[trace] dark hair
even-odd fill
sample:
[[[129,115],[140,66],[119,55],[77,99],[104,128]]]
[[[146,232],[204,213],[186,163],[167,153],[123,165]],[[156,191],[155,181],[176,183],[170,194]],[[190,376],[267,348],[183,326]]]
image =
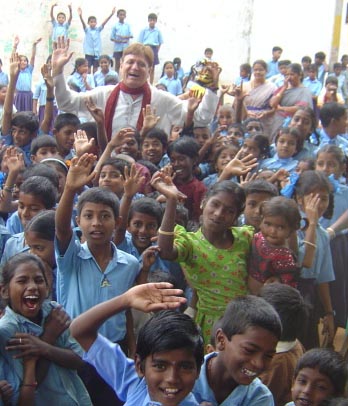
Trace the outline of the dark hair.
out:
[[[108,73],[104,78],[104,85],[116,85],[118,83],[118,79],[115,75]]]
[[[248,74],[249,79],[250,79],[252,68],[250,64],[248,63],[244,63],[240,65],[240,70],[245,70]]]
[[[145,167],[149,170],[151,177],[153,176],[155,172],[157,172],[159,168],[153,163],[152,162],[147,160],[140,159],[136,161],[138,162],[137,163]]]
[[[42,273],[47,286],[48,284],[45,272],[45,267],[42,261],[38,256],[26,252],[20,253],[13,256],[6,262],[2,268],[1,277],[2,285],[7,287],[14,276],[17,267],[23,264],[31,262],[32,263],[39,268]]]
[[[246,197],[251,194],[258,193],[266,193],[273,197],[278,196],[279,194],[277,187],[271,183],[263,179],[257,179],[246,183],[243,187]]]
[[[326,405],[327,406],[348,406],[348,398],[340,397],[338,398],[334,398],[330,399]]]
[[[296,378],[300,371],[305,368],[317,369],[322,374],[327,376],[330,380],[334,388],[333,396],[339,396],[344,394],[346,382],[347,382],[347,369],[346,362],[340,354],[328,348],[315,348],[308,351],[302,355],[297,364],[294,373],[294,377]]]
[[[310,157],[307,157],[299,159],[298,163],[302,162],[307,163],[308,167],[308,170],[315,170],[315,167],[316,163],[315,159],[314,159]]]
[[[346,114],[346,110],[345,106],[336,102],[328,102],[330,103],[325,103],[321,108],[319,113],[319,117],[324,128],[328,127],[332,119],[338,120],[339,119]]]
[[[84,65],[88,62],[87,61],[85,58],[79,57],[81,58],[76,58],[74,66],[74,70],[72,71],[71,75],[75,73],[79,67]]]
[[[57,18],[61,15],[65,17],[66,19],[66,14],[64,12],[60,12],[57,14]]]
[[[340,68],[342,68],[342,63],[338,62],[337,62],[333,64],[333,69]]]
[[[316,53],[315,54],[315,58],[318,59],[323,60],[321,61],[325,60],[326,56],[326,54],[324,52],[320,51]]]
[[[267,201],[263,202],[261,206],[261,214],[262,218],[269,216],[279,216],[283,218],[291,229],[295,231],[300,228],[301,216],[298,206],[294,200],[281,196],[276,196]]]
[[[54,137],[51,136],[46,134],[43,134],[33,139],[30,150],[31,155],[36,155],[36,154],[40,148],[47,147],[53,147],[57,148],[57,143]]]
[[[54,124],[54,129],[58,131],[59,131],[64,127],[69,125],[77,127],[77,129],[80,124],[80,121],[78,117],[74,114],[70,113],[60,113],[56,118]]]
[[[221,328],[222,321],[222,317],[219,318],[219,319],[214,322],[213,327],[211,330],[210,341],[210,343],[215,349],[216,345],[216,336],[217,330]]]
[[[95,121],[90,121],[82,123],[81,123],[78,128],[84,131],[85,131],[88,139],[89,140],[92,138],[94,138],[95,144],[98,148],[98,136],[97,125]]]
[[[90,203],[101,204],[110,207],[113,212],[116,220],[119,215],[119,200],[115,194],[107,189],[96,187],[94,187],[84,191],[79,197],[77,205],[77,215],[80,216],[83,208],[86,203]]]
[[[339,163],[342,167],[343,166],[346,164],[346,157],[342,149],[339,147],[335,145],[330,144],[326,144],[317,151],[316,157],[318,160],[319,155],[322,153],[328,153],[333,154],[335,158]]]
[[[175,68],[174,62],[170,61],[166,61],[163,65],[161,76],[160,76],[161,78],[164,77],[165,73],[165,70],[166,66],[170,64],[173,65],[174,71],[174,79],[177,79],[177,72]]]
[[[299,75],[300,77],[301,83],[303,79],[303,71],[302,66],[298,63],[291,63],[288,67],[290,70],[292,72]]]
[[[269,331],[279,340],[280,339],[282,330],[280,318],[273,307],[263,299],[257,296],[247,295],[248,296],[238,297],[234,299],[228,304],[226,309],[222,318],[221,328],[229,341],[235,335],[244,333],[250,327],[259,327]]]
[[[124,9],[118,9],[117,12],[117,16],[119,16],[119,13],[123,12],[126,13],[126,10]]]
[[[329,84],[333,84],[337,86],[338,86],[338,80],[336,76],[328,76],[325,81],[325,86]]]
[[[119,171],[122,176],[124,176],[124,168],[127,167],[130,171],[131,166],[130,163],[122,159],[118,158],[108,158],[106,161],[101,164],[100,168],[100,172],[101,172],[103,167],[107,165],[113,166],[115,169]]]
[[[278,46],[274,46],[272,49],[272,52],[281,51],[282,53],[283,49],[282,48]]]
[[[11,126],[14,126],[28,130],[31,134],[36,134],[39,128],[39,121],[37,116],[35,113],[28,111],[21,111],[14,114],[11,121]]]
[[[174,152],[190,157],[192,159],[197,159],[199,155],[199,146],[197,142],[191,137],[187,136],[182,136],[184,137],[179,138],[170,144],[167,151],[168,156],[171,157],[171,154]]]
[[[152,139],[156,139],[161,142],[162,145],[164,149],[167,149],[168,143],[168,136],[166,132],[162,130],[157,128],[153,128],[147,133],[146,134],[142,140],[143,143],[147,138]]]
[[[26,194],[28,195],[32,195],[40,199],[42,203],[46,209],[51,209],[55,207],[57,201],[58,195],[58,189],[53,184],[47,177],[39,176],[31,176],[23,181],[20,187],[20,193]]]
[[[282,60],[278,62],[278,67],[283,66],[287,66],[291,64],[291,61],[289,60]]]
[[[144,57],[147,62],[149,67],[153,66],[154,59],[154,55],[152,50],[150,46],[148,45],[144,45],[140,43],[133,43],[123,50],[123,54],[122,59],[123,59],[128,55],[133,55],[140,56]]]
[[[51,157],[43,159],[40,163],[44,164],[52,168],[53,167],[55,171],[62,173],[63,170],[66,177],[67,176],[69,168],[68,167],[62,158],[59,155],[55,157]]]
[[[204,53],[208,52],[213,53],[213,49],[211,47],[207,47],[204,51]]]
[[[26,224],[25,229],[25,233],[29,232],[33,232],[37,233],[40,237],[42,239],[50,241],[54,241],[55,235],[55,211],[51,210],[43,210],[36,215]]]
[[[98,19],[94,16],[89,16],[87,21],[88,23],[92,20],[98,21],[96,20]]]
[[[245,207],[245,193],[242,187],[238,184],[230,180],[224,180],[215,183],[208,189],[205,195],[203,202],[204,204],[212,197],[221,192],[225,192],[230,194],[233,196],[234,202],[236,204],[237,214],[238,217],[243,211]]]
[[[180,288],[177,286],[176,280],[172,273],[160,269],[156,269],[156,270],[150,272],[147,279],[147,282],[150,283],[167,282],[172,284],[174,289]]]
[[[269,141],[268,137],[262,134],[252,134],[247,137],[247,138],[255,142],[260,151],[260,157],[263,159],[270,157],[270,148]]]
[[[111,67],[113,67],[113,61],[111,57],[110,59],[110,56],[106,54],[104,54],[100,56],[99,59],[99,63],[102,59],[106,59],[107,60]]]
[[[274,307],[280,318],[282,325],[282,332],[280,340],[283,341],[293,341],[300,335],[306,322],[308,315],[308,309],[303,298],[297,289],[287,285],[279,283],[271,283],[263,286],[260,293],[261,297]]]
[[[173,60],[174,67],[176,65],[181,64],[181,62],[182,62],[180,57],[175,57]]]
[[[192,352],[195,359],[198,372],[199,372],[204,358],[204,348],[203,341],[199,327],[196,324],[188,315],[174,311],[168,310],[157,312],[150,320],[148,320],[139,332],[136,348],[136,352],[142,363],[142,368],[144,368],[145,360],[148,356],[156,353],[178,349],[186,349]]]
[[[245,119],[242,124],[243,124],[244,127],[247,133],[247,127],[250,122],[257,122],[260,126],[261,132],[263,132],[263,125],[260,119],[256,118],[248,117],[250,118]]]
[[[309,56],[303,56],[301,60],[301,62],[306,62],[311,63],[312,61],[311,57]]]
[[[317,65],[315,64],[310,64],[308,67],[308,71],[315,71],[317,74],[318,70]]]
[[[48,179],[58,191],[59,187],[59,179],[58,175],[54,169],[48,166],[41,162],[40,163],[34,164],[27,168],[23,174],[23,180],[29,179],[30,177],[37,176],[43,177]]]
[[[160,203],[153,199],[148,197],[143,197],[132,202],[129,212],[128,219],[128,223],[132,218],[135,213],[139,213],[148,215],[152,217],[156,220],[158,227],[160,226],[162,220],[163,212]]]
[[[300,133],[298,129],[294,127],[281,127],[278,131],[276,136],[275,139],[275,144],[277,144],[278,140],[281,135],[290,135],[296,138],[296,150],[294,154],[294,155],[300,151],[301,149],[301,145],[303,145],[303,141],[302,141]]]
[[[148,20],[151,19],[153,19],[157,21],[157,15],[154,13],[150,13],[148,16]]]
[[[258,59],[259,60],[255,60],[252,66],[254,68],[256,64],[262,65],[261,66],[267,71],[267,64],[264,60]]]

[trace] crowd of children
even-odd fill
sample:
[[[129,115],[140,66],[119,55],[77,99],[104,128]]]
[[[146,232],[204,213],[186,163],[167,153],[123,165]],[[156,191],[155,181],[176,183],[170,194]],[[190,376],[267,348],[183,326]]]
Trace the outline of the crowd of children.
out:
[[[346,326],[348,315],[348,280],[346,272],[348,246],[347,127],[348,58],[345,54],[329,75],[323,51],[316,54],[314,65],[307,55],[300,64],[280,59],[283,49],[274,46],[271,61],[258,60],[240,65],[240,75],[230,86],[219,85],[220,68],[210,47],[187,75],[182,68],[179,56],[165,63],[158,86],[151,85],[163,39],[154,13],[148,14],[149,26],[139,34],[139,43],[128,45],[133,36],[124,9],[114,9],[99,27],[93,15],[84,20],[81,7],[77,10],[85,33],[84,58],[76,58],[74,71],[66,79],[62,70],[72,56],[69,50],[69,28],[73,14],[69,5],[69,19],[61,12],[54,16],[54,3],[51,8],[53,52],[41,69],[42,79],[32,94],[32,75],[38,39],[34,42],[30,61],[16,52],[20,40],[16,37],[7,75],[0,71],[0,101],[2,109],[0,163],[0,254],[1,258],[0,379],[0,405],[141,405],[186,406],[235,404],[241,406],[301,406],[346,405],[348,369],[334,342],[337,330]],[[111,31],[116,71],[111,56],[103,55],[100,32],[116,12],[118,21]]]

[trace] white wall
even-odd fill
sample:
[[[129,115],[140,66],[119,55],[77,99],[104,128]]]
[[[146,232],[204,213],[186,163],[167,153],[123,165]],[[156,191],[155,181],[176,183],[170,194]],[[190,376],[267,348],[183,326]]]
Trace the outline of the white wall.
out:
[[[223,69],[221,76],[222,82],[231,81],[238,73],[238,68],[241,63],[261,58],[268,60],[271,55],[271,48],[275,45],[281,45],[284,50],[283,57],[298,61],[307,54],[313,57],[315,52],[321,50],[329,54],[331,42],[333,18],[335,0],[318,1],[314,0],[235,0],[231,1],[221,0],[210,1],[206,0],[174,0],[170,1],[158,0],[122,0],[116,3],[117,8],[125,8],[127,12],[127,20],[131,25],[136,39],[141,28],[147,25],[147,15],[151,12],[158,13],[158,26],[163,34],[165,42],[160,52],[161,63],[180,55],[184,68],[188,69],[202,54],[205,47],[214,48],[214,58],[219,62]],[[18,51],[29,56],[32,42],[35,38],[42,36],[44,40],[38,46],[38,55],[34,78],[34,82],[39,76],[39,68],[48,54],[48,41],[51,31],[51,27],[49,14],[51,2],[36,0],[17,0],[10,2],[2,1],[2,10],[0,16],[0,56],[3,60],[5,71],[14,35],[18,34],[22,40]],[[73,0],[73,19],[70,31],[75,58],[82,55],[83,30],[77,14],[77,7],[82,5],[85,21],[89,15],[95,15],[100,23],[108,15],[115,4],[113,0],[91,1]],[[112,44],[109,40],[110,31],[117,18],[113,17],[103,31],[103,52],[112,55]],[[342,24],[342,34],[344,40],[339,54],[348,53],[347,25]],[[67,12],[68,1],[59,2],[54,14],[61,10]],[[73,63],[65,69],[67,74],[73,70]],[[158,78],[161,68],[157,67],[156,75]]]

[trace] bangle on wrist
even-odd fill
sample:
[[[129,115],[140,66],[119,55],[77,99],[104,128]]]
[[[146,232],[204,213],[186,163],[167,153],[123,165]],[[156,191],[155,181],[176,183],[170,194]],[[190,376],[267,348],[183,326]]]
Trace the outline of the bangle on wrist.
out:
[[[46,101],[49,102],[53,102],[54,101],[54,97],[46,97]]]
[[[13,186],[9,186],[5,185],[3,186],[3,190],[8,192],[11,193],[13,192],[15,187],[13,184]]]
[[[318,247],[316,245],[316,244],[313,243],[309,241],[305,240],[303,240],[303,243],[308,245],[314,248]]]
[[[27,387],[31,387],[35,388],[39,385],[38,384],[36,381],[32,383],[24,383],[20,386]]]
[[[330,235],[331,233],[334,239],[336,237],[336,233],[334,229],[330,227],[329,227],[326,229],[329,233]]]
[[[336,314],[335,310],[331,310],[333,311],[326,312],[325,316],[323,317],[328,316],[335,316]]]
[[[159,234],[167,236],[174,236],[175,232],[174,234],[174,231],[166,231],[159,229],[158,231],[158,235]]]

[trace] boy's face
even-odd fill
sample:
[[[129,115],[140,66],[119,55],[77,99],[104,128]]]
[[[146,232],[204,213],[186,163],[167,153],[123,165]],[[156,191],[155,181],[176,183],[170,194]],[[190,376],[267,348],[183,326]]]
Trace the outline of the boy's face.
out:
[[[340,65],[339,67],[335,67],[334,70],[335,75],[338,76],[340,75],[342,71],[342,67]]]
[[[19,193],[18,208],[18,216],[24,228],[28,222],[37,214],[41,211],[47,209],[44,205],[41,198],[37,196],[21,192]]]
[[[129,222],[127,230],[132,236],[132,242],[139,252],[142,252],[151,245],[151,238],[156,236],[159,225],[156,218],[150,215],[144,213],[134,212]]]
[[[86,202],[82,208],[80,215],[76,217],[76,221],[82,232],[82,233],[89,245],[100,246],[110,242],[116,227],[118,225],[119,219],[115,219],[114,213],[110,207],[101,203]]]
[[[101,170],[99,178],[99,187],[101,187],[109,190],[116,194],[120,198],[122,197],[124,190],[124,179],[120,171],[116,169],[113,165],[104,165]]]
[[[61,13],[57,15],[57,20],[59,24],[64,24],[66,20],[66,16],[62,13]]]
[[[260,209],[263,202],[270,200],[272,196],[268,193],[260,192],[262,193],[250,193],[246,198],[246,202],[244,211],[245,223],[246,225],[250,225],[254,227],[256,231],[259,231],[260,226],[262,218],[261,219]]]
[[[139,147],[137,142],[135,138],[130,136],[125,139],[123,144],[116,148],[115,147],[115,152],[118,154],[123,154],[128,155],[135,159],[136,160],[138,159]]]
[[[209,60],[212,58],[213,54],[214,53],[210,51],[206,51],[204,55],[205,55],[205,57]]]
[[[136,367],[138,375],[145,378],[151,400],[158,402],[164,406],[176,406],[190,393],[199,374],[197,367],[195,358],[189,350],[183,349],[176,349],[167,351],[159,352],[149,355],[145,360],[142,368],[140,359],[136,359]]]
[[[94,18],[93,18],[89,20],[88,23],[89,27],[93,29],[96,28],[97,24],[97,20]]]
[[[38,163],[42,161],[44,159],[56,156],[58,152],[56,147],[52,146],[43,146],[45,147],[40,147],[37,151],[35,155],[31,155],[31,159],[33,163]]]
[[[68,124],[70,125],[63,126],[60,130],[54,130],[54,134],[58,147],[60,153],[64,155],[63,157],[68,154],[73,147],[74,145],[74,135],[77,131],[77,126],[72,125]]]
[[[146,138],[145,136],[145,138],[142,145],[142,158],[151,162],[156,165],[160,162],[165,152],[163,145],[158,139],[154,138]]]
[[[149,18],[148,20],[149,26],[150,28],[154,28],[156,24],[157,20],[152,18]]]
[[[278,61],[282,53],[282,51],[278,50],[276,51],[274,51],[272,52],[273,60],[277,61],[277,59]]]
[[[209,140],[211,136],[210,131],[208,128],[197,128],[193,130],[194,139],[196,140],[200,147],[201,147]]]
[[[122,11],[121,11],[117,13],[117,16],[120,22],[123,22],[126,17],[126,13]]]
[[[285,75],[287,71],[288,68],[287,65],[283,65],[279,66],[279,72],[283,75]]]
[[[309,79],[311,80],[315,80],[316,78],[316,70],[309,70],[308,75]]]
[[[331,381],[328,376],[321,373],[315,368],[302,368],[299,372],[295,379],[291,390],[292,392],[292,398],[296,406],[302,406],[306,405],[315,406],[320,406],[324,400],[329,399],[334,393],[334,388]]]
[[[220,328],[217,332],[216,337],[217,348],[219,356],[223,365],[225,377],[228,374],[233,381],[239,385],[249,385],[254,379],[268,368],[275,353],[277,342],[277,338],[268,330],[261,327],[254,326],[246,328],[245,333],[233,335],[229,341],[226,336]]]
[[[22,127],[12,126],[12,131],[13,142],[16,147],[22,147],[28,145],[35,136],[35,133],[30,132],[29,130]]]

